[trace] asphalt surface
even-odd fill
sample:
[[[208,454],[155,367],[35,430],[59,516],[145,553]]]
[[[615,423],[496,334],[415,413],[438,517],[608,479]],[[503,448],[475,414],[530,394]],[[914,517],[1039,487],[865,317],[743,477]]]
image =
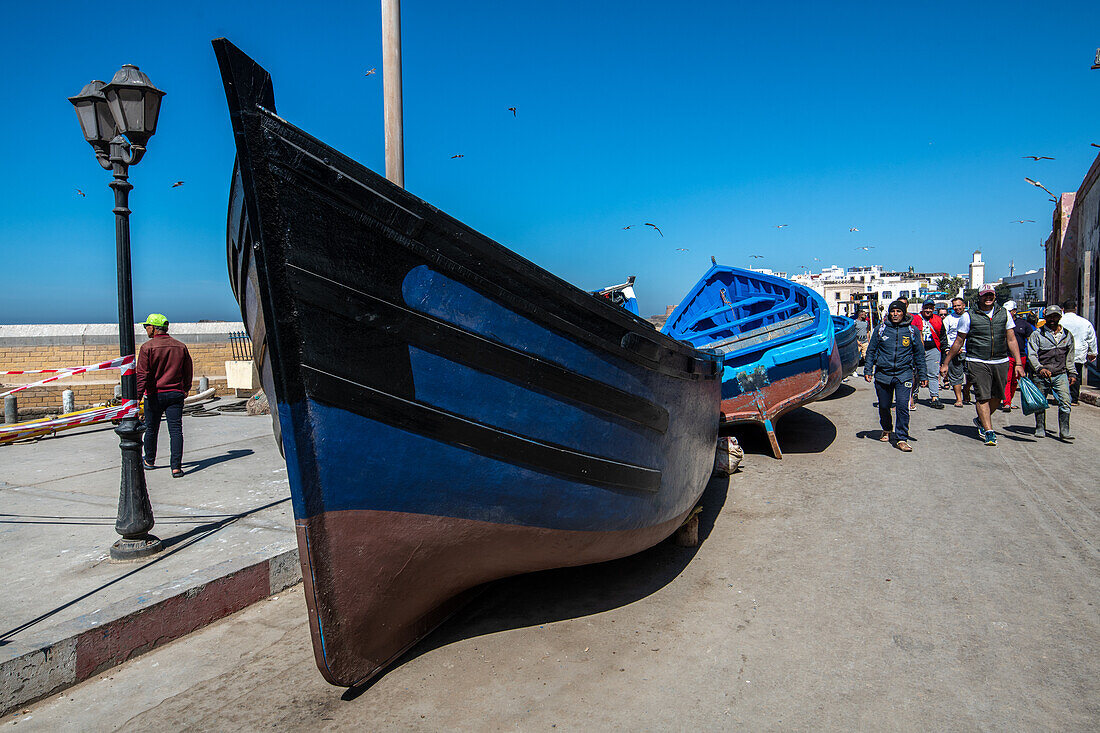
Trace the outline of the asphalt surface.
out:
[[[777,425],[785,459],[771,459],[763,433],[739,431],[747,455],[739,473],[708,486],[699,548],[679,548],[667,542],[636,556],[600,565],[535,574],[497,582],[366,689],[347,691],[326,685],[315,668],[300,585],[3,719],[0,726],[29,730],[226,730],[589,730],[593,729],[668,730],[1095,730],[1100,728],[1100,566],[1096,450],[1100,436],[1100,410],[1084,405],[1074,411],[1075,444],[1030,436],[1032,421],[1018,412],[994,417],[1002,444],[987,448],[977,438],[971,408],[915,411],[911,454],[880,443],[871,387],[853,379],[836,397],[792,413]]]

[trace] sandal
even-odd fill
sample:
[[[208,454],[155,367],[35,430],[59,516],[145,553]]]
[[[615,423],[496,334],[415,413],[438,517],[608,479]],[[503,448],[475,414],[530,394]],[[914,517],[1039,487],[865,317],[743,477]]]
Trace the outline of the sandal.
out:
[[[184,473],[181,469],[172,469],[171,474],[172,478],[179,478],[183,477]]]
[[[150,462],[145,459],[142,459],[142,464],[145,469],[151,470],[156,468],[155,464]]]
[[[880,442],[889,442],[890,438],[890,431],[883,431],[879,439]]]
[[[897,448],[903,452],[912,452],[913,449],[910,447],[906,441],[899,441],[897,444]]]

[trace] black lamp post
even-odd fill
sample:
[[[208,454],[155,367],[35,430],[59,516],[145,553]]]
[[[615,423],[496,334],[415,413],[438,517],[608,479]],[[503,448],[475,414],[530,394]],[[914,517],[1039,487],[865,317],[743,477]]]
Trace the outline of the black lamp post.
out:
[[[115,217],[120,356],[134,355],[135,351],[133,305],[132,301],[128,194],[132,187],[128,180],[128,166],[138,163],[145,153],[145,145],[155,132],[163,92],[155,88],[146,75],[133,65],[124,65],[107,85],[97,80],[86,85],[79,94],[68,99],[74,105],[86,141],[93,147],[100,165],[114,174],[110,185],[115,195]],[[115,530],[122,537],[111,546],[111,557],[117,560],[134,560],[157,553],[162,549],[161,541],[149,532],[155,524],[141,462],[141,438],[143,429],[135,413],[117,426],[122,457],[120,492]],[[128,401],[136,401],[136,379],[133,373],[122,376],[122,398]]]

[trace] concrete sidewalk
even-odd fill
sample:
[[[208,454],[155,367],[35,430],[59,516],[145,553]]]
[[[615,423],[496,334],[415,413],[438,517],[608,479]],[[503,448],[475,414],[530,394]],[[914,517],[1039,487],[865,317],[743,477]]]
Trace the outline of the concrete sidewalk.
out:
[[[120,478],[119,440],[110,425],[93,426],[31,443],[0,446],[0,549],[0,567],[6,591],[0,598],[0,713],[63,688],[231,613],[301,580],[285,464],[273,440],[270,417],[218,413],[184,419],[186,476],[174,480],[167,469],[168,437],[162,424],[158,469],[145,472],[156,523],[152,533],[161,538],[167,549],[142,563],[111,562],[108,548],[118,538],[114,530]],[[207,403],[207,412],[230,401]]]

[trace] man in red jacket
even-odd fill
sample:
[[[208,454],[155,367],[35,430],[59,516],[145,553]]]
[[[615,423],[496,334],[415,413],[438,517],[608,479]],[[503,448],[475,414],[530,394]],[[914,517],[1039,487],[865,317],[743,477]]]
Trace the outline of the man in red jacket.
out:
[[[144,437],[144,466],[148,469],[155,468],[159,428],[162,416],[166,418],[170,439],[170,460],[171,474],[175,479],[183,475],[182,466],[183,444],[182,415],[184,400],[191,387],[193,364],[186,345],[167,335],[169,323],[164,314],[149,314],[143,325],[150,340],[141,346],[136,363],[137,398],[145,397],[144,414],[146,427]]]
[[[939,381],[937,376],[939,372],[943,355],[947,349],[945,328],[941,317],[935,313],[935,302],[930,299],[923,301],[921,315],[913,317],[913,326],[920,331],[925,357],[926,370],[929,376],[928,388],[931,400],[929,405],[935,409],[943,409],[944,405],[939,399]],[[914,384],[912,407],[918,394],[918,385]]]

